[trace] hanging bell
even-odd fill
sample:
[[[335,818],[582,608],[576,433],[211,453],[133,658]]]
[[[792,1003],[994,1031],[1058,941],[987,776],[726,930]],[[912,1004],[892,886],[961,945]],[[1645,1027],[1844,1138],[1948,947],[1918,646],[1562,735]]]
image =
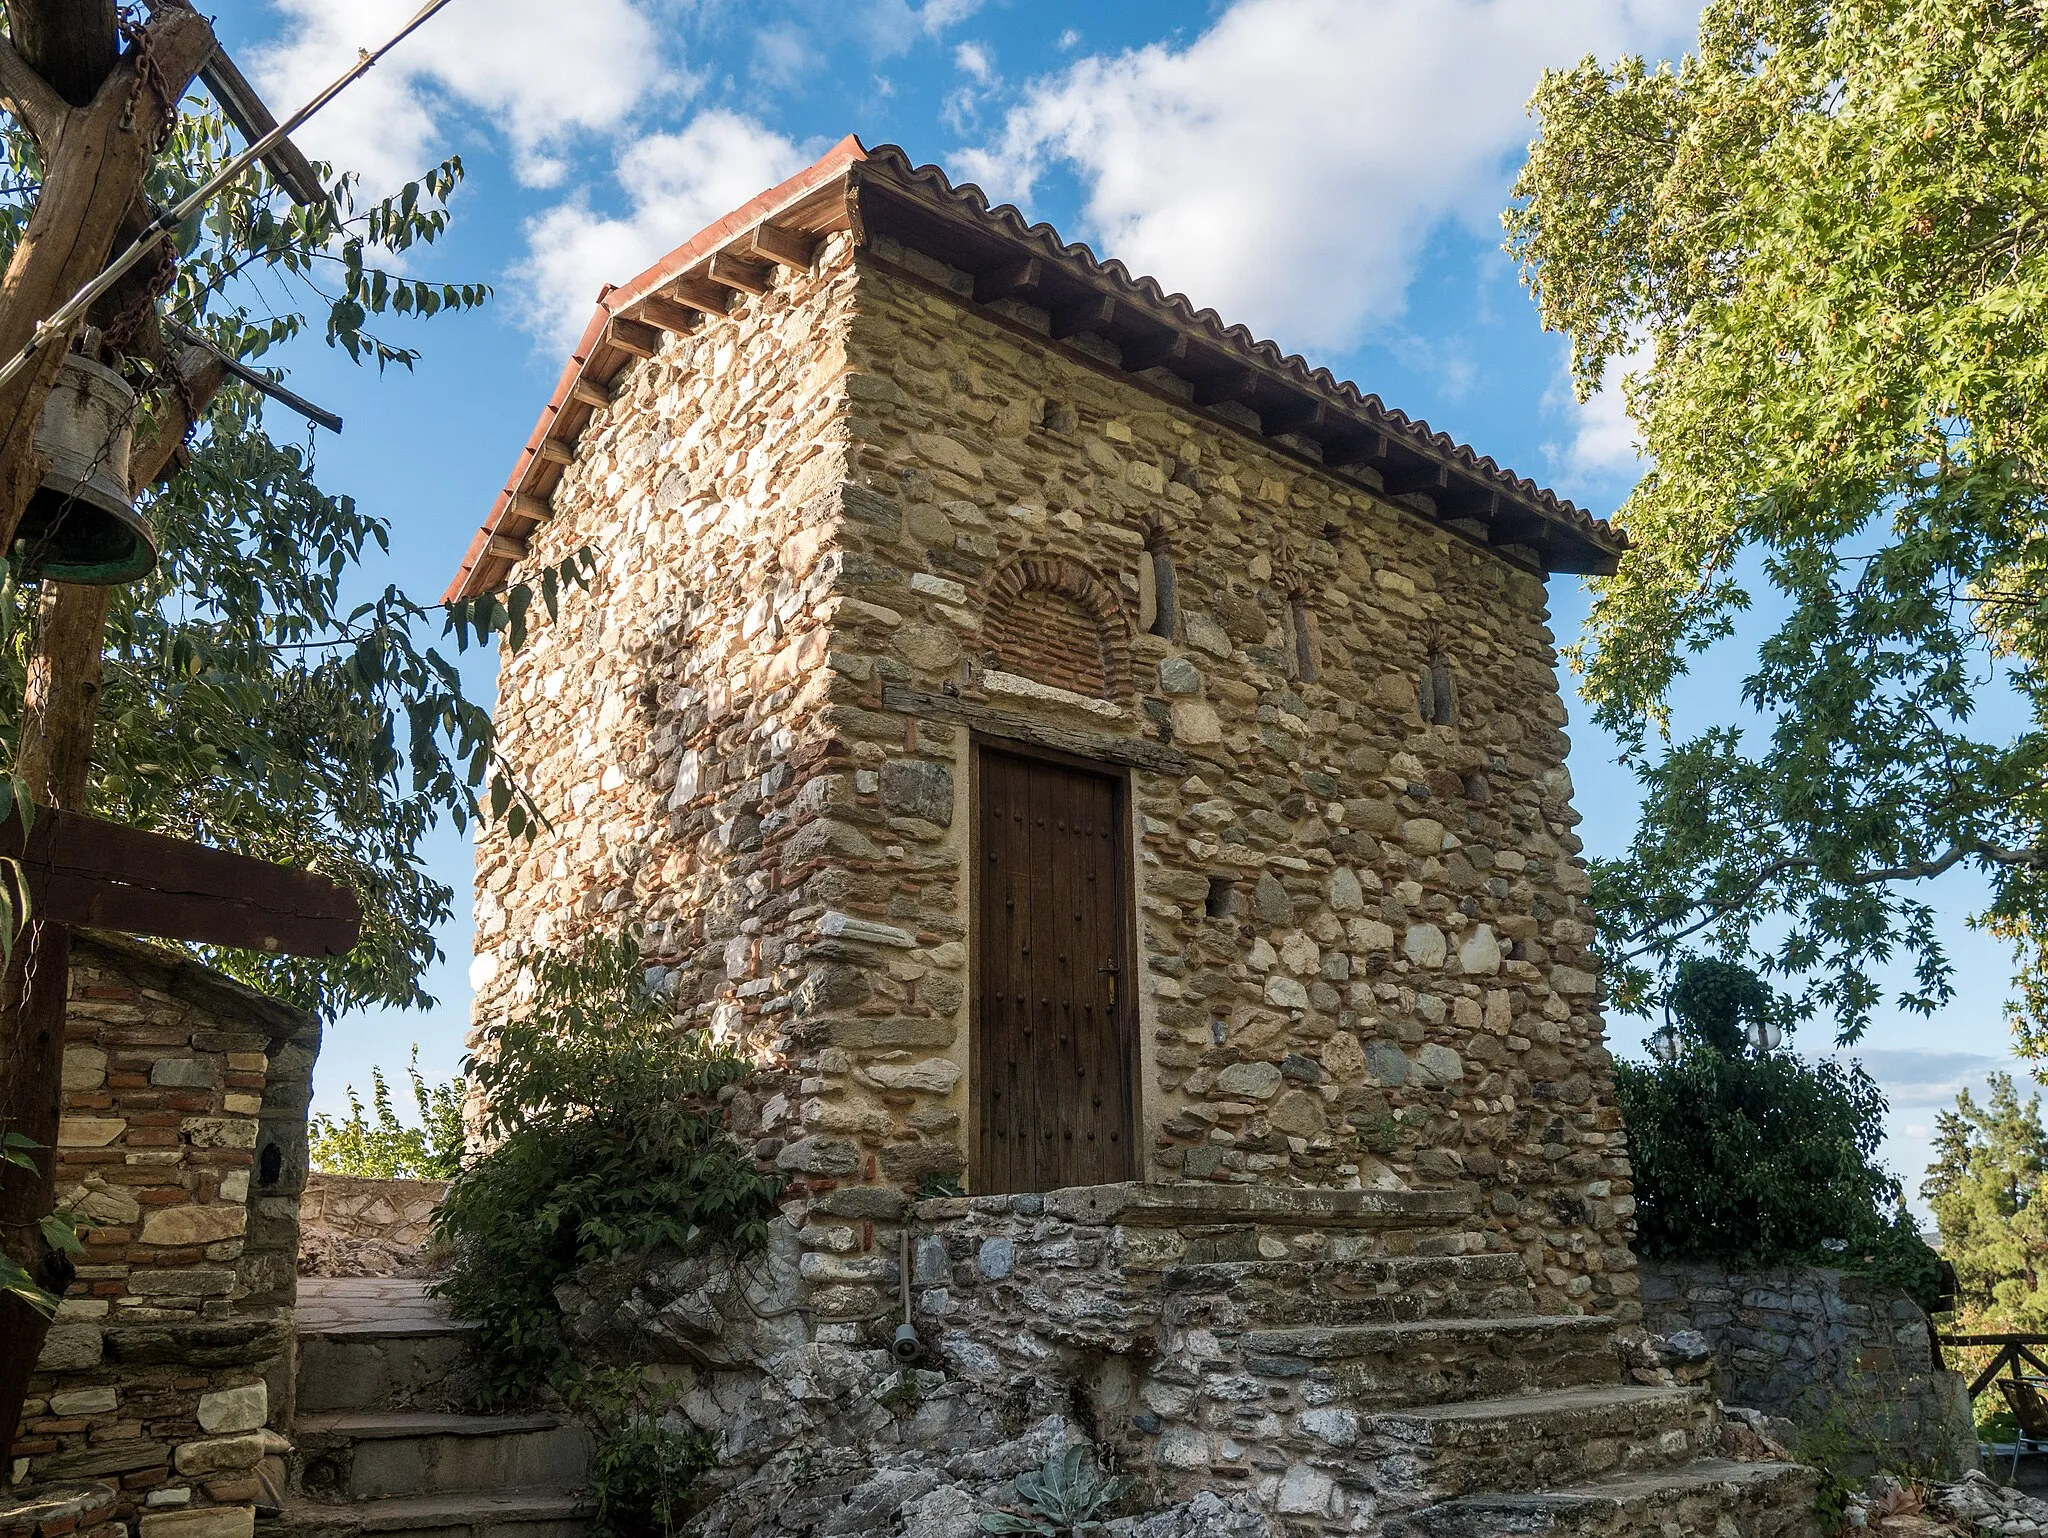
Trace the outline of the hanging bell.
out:
[[[24,512],[16,537],[22,576],[86,586],[112,586],[136,581],[154,569],[159,552],[153,529],[135,509],[128,484],[136,394],[119,374],[80,353],[67,354],[43,410],[36,436],[36,450],[51,465]]]

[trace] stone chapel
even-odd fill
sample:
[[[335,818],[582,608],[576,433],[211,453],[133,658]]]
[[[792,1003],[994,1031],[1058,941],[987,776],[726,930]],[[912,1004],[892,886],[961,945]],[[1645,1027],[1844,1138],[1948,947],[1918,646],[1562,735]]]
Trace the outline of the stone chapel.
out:
[[[797,1344],[871,1346],[906,1283],[932,1358],[1006,1403],[1069,1359],[1102,1442],[1178,1491],[1239,1485],[1298,1532],[1655,1532],[1682,1507],[1705,1533],[1803,1533],[1789,1465],[1721,1462],[1700,1389],[1630,1379],[1613,1343],[1638,1320],[1626,1135],[1613,1097],[1545,586],[1549,575],[1614,571],[1626,541],[1605,523],[1381,402],[903,155],[851,140],[605,293],[449,594],[471,597],[588,547],[597,572],[501,671],[499,743],[549,819],[531,843],[488,829],[478,846],[475,982],[480,1023],[507,1009],[522,955],[635,922],[680,1019],[751,1048],[764,1077],[730,1102],[733,1129],[786,1178]],[[1630,1520],[1518,1527],[1552,1486]],[[768,1469],[792,1444],[730,1428],[727,1461]],[[1445,1418],[1389,1431],[1371,1416],[1405,1404]],[[1563,1424],[1580,1451],[1534,1454]]]

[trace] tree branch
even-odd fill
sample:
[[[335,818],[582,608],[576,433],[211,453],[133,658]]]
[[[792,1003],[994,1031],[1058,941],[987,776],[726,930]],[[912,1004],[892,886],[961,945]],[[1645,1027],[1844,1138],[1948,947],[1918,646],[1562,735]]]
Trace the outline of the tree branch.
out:
[[[1938,877],[1966,858],[1977,857],[1993,864],[2033,868],[2048,868],[2048,849],[2014,849],[1979,841],[1960,841],[1932,859],[1888,867],[1879,867],[1828,880],[1832,886],[1855,888]],[[1630,946],[1616,960],[1631,961],[1658,948],[1687,938],[1748,903],[1774,879],[1797,872],[1818,870],[1820,861],[1808,856],[1793,856],[1774,862],[1758,873],[1743,892],[1704,906],[1700,917],[1654,944],[1644,944],[1663,927],[1652,922],[1623,937],[1623,945]]]
[[[31,131],[46,159],[53,156],[70,110],[60,96],[29,65],[9,40],[0,39],[0,100]]]
[[[64,102],[79,109],[88,105],[115,65],[119,47],[118,24],[114,0],[7,0],[6,8],[11,36],[27,66]]]

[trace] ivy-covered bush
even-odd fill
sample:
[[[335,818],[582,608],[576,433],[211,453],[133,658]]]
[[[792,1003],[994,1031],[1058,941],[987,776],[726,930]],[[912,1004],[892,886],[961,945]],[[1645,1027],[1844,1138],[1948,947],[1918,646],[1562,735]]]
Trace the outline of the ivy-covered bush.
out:
[[[537,961],[530,970],[531,1008],[491,1029],[466,1067],[487,1108],[481,1130],[488,1148],[458,1175],[436,1218],[436,1235],[452,1249],[454,1270],[435,1290],[460,1317],[477,1321],[490,1372],[485,1398],[493,1404],[530,1400],[550,1386],[575,1397],[553,1288],[581,1265],[656,1243],[686,1249],[717,1242],[739,1251],[759,1245],[775,1212],[778,1183],[757,1173],[725,1131],[716,1092],[749,1072],[748,1060],[693,1031],[677,1031],[665,1003],[644,988],[639,938],[631,933]]]
[[[1860,1065],[1759,1048],[1750,1031],[1775,1022],[1776,998],[1761,979],[1724,963],[1693,959],[1682,962],[1666,1001],[1673,1031],[1669,1061],[1616,1063],[1617,1098],[1628,1125],[1634,1174],[1639,1253],[1646,1257],[1712,1260],[1736,1267],[1802,1263],[1838,1266],[1905,1289],[1929,1307],[1940,1293],[1939,1262],[1904,1209],[1900,1182],[1876,1160],[1887,1106],[1881,1091]]]

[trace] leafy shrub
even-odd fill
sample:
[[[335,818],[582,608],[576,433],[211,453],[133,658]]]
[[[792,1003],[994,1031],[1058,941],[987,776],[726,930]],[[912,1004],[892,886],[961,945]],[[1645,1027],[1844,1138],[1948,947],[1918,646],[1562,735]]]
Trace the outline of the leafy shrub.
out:
[[[589,1472],[593,1511],[592,1538],[646,1538],[674,1533],[681,1526],[690,1492],[700,1477],[716,1465],[715,1444],[705,1433],[672,1425],[665,1396],[648,1385],[641,1369],[601,1369],[578,1375],[571,1383],[569,1403],[591,1415],[599,1427]]]
[[[397,1115],[389,1086],[380,1067],[372,1067],[374,1124],[352,1084],[345,1091],[350,1108],[349,1117],[339,1120],[323,1114],[314,1117],[310,1125],[310,1161],[313,1169],[332,1174],[379,1179],[451,1179],[459,1172],[464,1145],[463,1112],[465,1081],[460,1076],[447,1083],[429,1086],[417,1066],[419,1048],[415,1043],[407,1071],[421,1125],[408,1127]]]
[[[1900,1184],[1876,1159],[1887,1102],[1860,1064],[1803,1060],[1787,1052],[1758,1052],[1746,1045],[1744,1023],[1769,1007],[1769,990],[1745,985],[1721,964],[1687,961],[1666,1001],[1679,1037],[1676,1057],[1670,1062],[1616,1064],[1617,1097],[1630,1131],[1640,1253],[1655,1258],[1709,1259],[1737,1266],[1815,1263],[1841,1267],[1906,1290],[1930,1307],[1939,1293],[1939,1262],[1904,1211]]]
[[[578,952],[543,958],[529,970],[533,1001],[529,1012],[492,1029],[466,1067],[487,1108],[481,1130],[490,1146],[457,1177],[436,1217],[436,1235],[453,1249],[454,1272],[434,1289],[461,1318],[478,1321],[490,1372],[488,1403],[530,1399],[568,1365],[553,1288],[578,1268],[601,1258],[659,1243],[684,1249],[715,1242],[743,1251],[763,1241],[780,1185],[758,1174],[725,1132],[716,1091],[750,1071],[745,1058],[674,1026],[666,1006],[644,988],[638,937],[593,940]]]

